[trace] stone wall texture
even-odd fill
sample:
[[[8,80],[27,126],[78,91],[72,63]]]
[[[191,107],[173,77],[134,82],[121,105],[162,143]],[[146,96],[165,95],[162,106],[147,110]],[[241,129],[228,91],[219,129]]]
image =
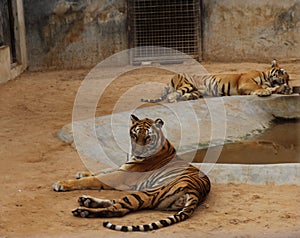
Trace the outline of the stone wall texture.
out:
[[[29,68],[33,70],[55,68],[71,68],[90,67],[98,63],[102,60],[117,52],[127,48],[126,5],[126,0],[50,0],[42,0],[38,1],[32,0],[24,0],[25,15],[27,36],[27,44],[29,63]]]
[[[282,1],[264,0],[254,0],[250,1],[238,0],[204,0],[204,29],[203,33],[204,55],[204,59],[208,60],[227,61],[243,61],[266,62],[271,58],[283,59],[300,58],[300,0],[286,0]]]
[[[73,68],[91,67],[113,54],[128,48],[127,13],[127,0],[38,0],[24,0],[29,69],[33,70],[59,68]],[[203,12],[202,16],[203,34],[203,60],[240,62],[242,61],[269,62],[272,57],[281,60],[300,59],[300,0],[286,0],[282,1],[266,0],[254,0],[250,1],[240,0],[203,0]]]

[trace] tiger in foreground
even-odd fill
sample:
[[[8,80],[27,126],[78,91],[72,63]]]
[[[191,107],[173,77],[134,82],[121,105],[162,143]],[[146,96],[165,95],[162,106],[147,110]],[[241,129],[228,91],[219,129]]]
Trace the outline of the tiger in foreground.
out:
[[[185,73],[179,73],[172,77],[170,84],[165,87],[160,98],[154,99],[141,99],[142,102],[149,102],[153,103],[162,101],[166,99],[170,102],[174,102],[184,100],[194,100],[206,96],[219,96],[242,95],[249,95],[268,96],[274,93],[283,94],[291,94],[291,89],[289,86],[289,75],[284,69],[280,68],[275,58],[272,62],[271,68],[263,72],[259,71],[251,71],[247,73],[235,74],[198,75],[191,76]]]
[[[131,158],[124,164],[117,169],[111,171],[89,176],[89,173],[83,173],[78,175],[80,179],[60,181],[52,185],[55,191],[66,191],[78,189],[116,189],[133,191],[128,195],[120,199],[114,200],[102,199],[89,196],[82,196],[78,198],[79,207],[72,211],[75,216],[82,217],[121,217],[131,212],[146,209],[173,210],[177,213],[161,220],[153,222],[149,224],[127,226],[111,224],[110,222],[103,222],[103,226],[112,230],[125,231],[147,231],[154,230],[174,224],[185,220],[192,216],[194,211],[205,199],[210,191],[210,181],[208,177],[198,169],[180,158],[176,155],[176,151],[172,144],[165,138],[162,132],[162,127],[164,123],[161,119],[154,120],[146,118],[141,120],[134,115],[131,115],[132,124],[130,129],[131,147]]]

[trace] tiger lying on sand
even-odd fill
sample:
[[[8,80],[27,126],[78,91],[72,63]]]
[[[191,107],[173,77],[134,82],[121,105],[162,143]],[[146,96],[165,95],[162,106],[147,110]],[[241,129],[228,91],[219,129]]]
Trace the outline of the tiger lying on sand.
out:
[[[210,191],[210,181],[208,177],[198,169],[179,158],[174,147],[164,136],[162,132],[162,127],[164,123],[161,119],[152,120],[147,118],[140,120],[136,116],[131,115],[132,124],[130,130],[132,153],[131,158],[119,168],[107,173],[100,173],[94,176],[90,176],[89,172],[80,174],[81,179],[67,180],[55,183],[52,188],[56,191],[66,191],[78,189],[119,189],[131,191],[128,195],[120,199],[114,200],[103,199],[86,196],[79,197],[78,202],[80,207],[72,211],[75,216],[82,217],[121,217],[131,212],[146,209],[175,210],[175,214],[149,224],[125,226],[112,224],[109,222],[103,222],[103,226],[113,230],[124,231],[146,231],[153,230],[168,226],[185,220],[191,217],[197,206],[203,202]],[[109,184],[105,183],[109,180]]]
[[[193,76],[184,73],[177,74],[172,77],[170,84],[165,87],[160,98],[154,99],[141,99],[142,102],[149,102],[153,103],[165,100],[166,98],[169,102],[173,102],[183,100],[192,100],[200,98],[204,96],[219,96],[242,95],[249,95],[268,96],[273,93],[286,94],[291,94],[292,90],[289,86],[289,75],[284,69],[280,68],[276,60],[272,60],[271,68],[263,72],[259,71],[252,71],[247,73],[237,74],[224,74]]]

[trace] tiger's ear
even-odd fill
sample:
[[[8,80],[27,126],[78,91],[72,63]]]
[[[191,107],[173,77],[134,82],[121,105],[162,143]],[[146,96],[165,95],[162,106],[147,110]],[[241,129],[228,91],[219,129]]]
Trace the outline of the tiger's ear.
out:
[[[132,122],[133,123],[134,123],[140,119],[133,114],[132,113],[130,117]]]
[[[159,128],[161,128],[164,124],[164,122],[159,118],[155,120],[155,125]]]
[[[279,66],[276,59],[273,59],[271,63],[273,65],[270,67],[279,67]]]
[[[281,68],[280,70],[281,74],[286,74],[286,71],[285,70]]]

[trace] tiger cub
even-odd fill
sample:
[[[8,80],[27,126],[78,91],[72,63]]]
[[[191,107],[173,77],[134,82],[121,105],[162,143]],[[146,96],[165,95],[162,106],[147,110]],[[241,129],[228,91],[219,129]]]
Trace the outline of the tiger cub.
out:
[[[134,115],[131,115],[132,124],[130,129],[131,147],[131,156],[129,160],[119,168],[109,172],[101,173],[91,176],[87,173],[77,175],[81,179],[67,180],[53,184],[54,191],[66,191],[78,189],[120,189],[129,191],[133,191],[126,196],[120,199],[109,200],[86,196],[82,196],[78,198],[79,207],[72,211],[75,216],[82,217],[100,217],[104,218],[111,217],[121,217],[131,212],[145,209],[176,210],[175,214],[154,222],[142,225],[134,225],[126,226],[113,224],[107,221],[103,222],[103,226],[113,230],[124,231],[147,231],[154,230],[174,224],[185,220],[191,217],[197,206],[203,202],[210,191],[210,181],[208,177],[198,169],[181,159],[176,155],[176,151],[172,144],[166,139],[162,132],[162,127],[164,123],[161,119],[154,120],[146,118],[141,120]]]
[[[286,94],[291,94],[292,90],[289,86],[289,75],[284,69],[280,68],[275,58],[272,62],[271,68],[263,72],[257,71],[252,71],[247,73],[237,74],[227,74],[205,75],[192,76],[185,73],[176,75],[172,77],[170,84],[165,87],[160,98],[154,99],[141,99],[142,102],[150,102],[152,103],[162,101],[166,99],[170,102],[173,102],[183,100],[193,100],[205,96],[219,96],[242,95],[249,95],[268,96],[273,93]]]

